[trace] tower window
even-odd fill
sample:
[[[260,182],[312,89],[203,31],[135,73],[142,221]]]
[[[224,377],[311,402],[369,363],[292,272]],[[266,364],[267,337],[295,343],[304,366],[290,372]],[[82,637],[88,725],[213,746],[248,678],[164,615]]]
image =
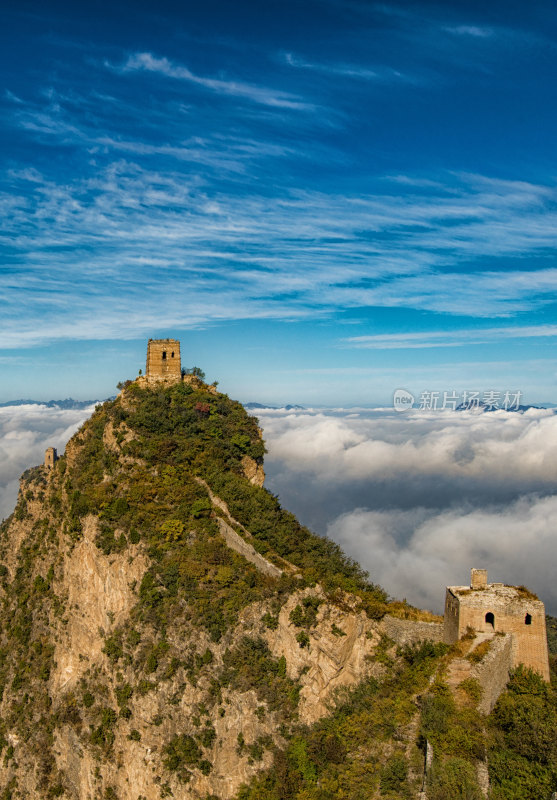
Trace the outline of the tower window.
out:
[[[171,354],[171,358],[174,358],[175,354],[174,355],[174,350]]]
[[[485,616],[485,623],[491,625],[494,629],[494,615],[492,612],[488,612]]]
[[[162,360],[166,360],[167,355],[166,351],[163,351],[162,354]]]
[[[527,613],[525,617],[525,624],[527,625],[531,625],[532,621],[532,619],[531,615]]]

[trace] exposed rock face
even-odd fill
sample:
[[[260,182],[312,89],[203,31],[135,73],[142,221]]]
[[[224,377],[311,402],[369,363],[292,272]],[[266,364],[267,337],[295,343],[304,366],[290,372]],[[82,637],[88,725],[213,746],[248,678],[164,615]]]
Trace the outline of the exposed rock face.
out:
[[[127,553],[104,556],[95,544],[95,537],[98,532],[98,520],[90,515],[85,518],[83,525],[83,536],[73,549],[65,554],[63,578],[59,587],[59,594],[67,597],[67,612],[63,623],[59,628],[54,658],[56,666],[51,675],[51,690],[54,695],[74,688],[78,680],[92,664],[106,662],[102,652],[104,641],[101,631],[107,634],[124,623],[137,600],[137,593],[129,587],[139,584],[148,564],[148,558],[133,544]]]
[[[321,590],[308,589],[292,594],[281,610],[276,631],[269,631],[266,637],[274,654],[286,657],[289,675],[293,678],[301,674],[300,717],[304,723],[312,723],[328,712],[328,704],[335,689],[345,686],[352,686],[367,676],[376,672],[377,665],[365,658],[373,653],[380,638],[378,624],[369,619],[363,612],[347,612],[329,604]],[[300,647],[296,639],[299,629],[290,622],[290,615],[303,598],[308,596],[320,598],[321,602],[317,614],[317,622],[309,632],[309,643],[307,647]]]
[[[261,487],[264,483],[265,477],[263,466],[259,464],[252,457],[245,455],[242,460],[242,465],[244,470],[244,474],[253,485]]]

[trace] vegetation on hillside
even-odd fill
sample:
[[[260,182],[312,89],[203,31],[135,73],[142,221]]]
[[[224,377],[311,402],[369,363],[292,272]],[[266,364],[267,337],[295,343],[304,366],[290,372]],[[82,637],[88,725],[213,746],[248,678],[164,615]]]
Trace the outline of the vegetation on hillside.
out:
[[[36,758],[38,788],[49,798],[47,792],[61,786],[52,749],[58,716],[53,712],[49,686],[55,644],[50,628],[52,619],[62,620],[65,607],[65,598],[55,593],[54,586],[57,563],[57,531],[46,516],[35,518],[19,550],[12,577],[5,565],[8,542],[7,537],[11,521],[24,522],[29,515],[28,507],[38,497],[43,497],[47,485],[41,468],[27,471],[24,481],[24,490],[20,495],[14,515],[0,526],[0,580],[1,600],[0,627],[0,700],[4,700],[0,722],[0,750],[5,764],[14,759],[14,745],[8,738],[13,732],[25,741],[32,737]],[[7,786],[0,797],[10,800],[13,787]]]
[[[63,797],[70,784],[57,766],[53,748],[62,730],[71,728],[78,748],[92,752],[97,765],[119,768],[118,737],[137,744],[153,731],[169,730],[158,741],[160,797],[171,797],[170,781],[186,784],[195,775],[210,776],[219,720],[228,715],[233,694],[253,697],[255,718],[268,721],[268,732],[248,742],[239,733],[236,753],[250,764],[271,763],[237,792],[237,800],[403,800],[420,790],[427,741],[435,753],[428,785],[428,800],[480,800],[475,764],[488,756],[493,800],[544,800],[557,788],[556,691],[525,670],[518,670],[488,720],[478,715],[479,686],[469,680],[455,698],[444,682],[444,670],[453,650],[429,642],[397,649],[385,636],[369,658],[374,673],[353,689],[337,691],[328,716],[311,726],[299,724],[301,673],[293,676],[285,656],[276,659],[259,629],[235,635],[239,617],[247,607],[257,608],[262,627],[276,631],[279,612],[292,592],[320,584],[326,594],[306,592],[288,614],[301,650],[306,654],[324,599],[343,608],[350,591],[371,619],[380,619],[387,610],[406,617],[418,613],[403,603],[393,603],[337,545],[301,526],[268,490],[250,484],[243,471],[246,456],[261,464],[265,449],[256,421],[238,404],[199,381],[149,389],[130,382],[119,397],[96,408],[48,477],[42,466],[26,471],[14,515],[0,526],[0,759],[12,778],[0,790],[0,800],[18,799],[15,736],[33,755],[39,797]],[[147,557],[148,568],[133,588],[138,602],[125,620],[100,633],[106,663],[90,665],[72,690],[50,693],[57,635],[68,624],[68,600],[62,589],[64,555],[82,541],[88,514],[97,520],[96,548],[108,559],[130,559],[140,551]],[[263,555],[283,568],[287,561],[298,569],[277,579],[266,576],[224,544],[206,485],[227,504],[232,516],[253,535],[252,544]],[[146,729],[137,720],[137,703],[155,704],[159,704]],[[199,696],[184,719],[179,710],[184,693],[196,690]],[[16,523],[25,534],[16,553],[10,531]],[[117,799],[116,789],[106,784],[98,797]],[[333,623],[331,630],[342,648],[345,632]]]
[[[301,726],[292,732],[286,748],[275,750],[273,768],[252,779],[251,785],[240,788],[236,800],[367,800],[372,797],[401,798],[413,797],[420,785],[424,754],[413,721],[416,716],[419,693],[424,691],[446,651],[446,646],[425,643],[396,652],[391,641],[384,639],[374,659],[385,668],[383,677],[366,679],[356,689],[339,692],[332,714],[310,727]]]
[[[293,730],[287,749],[275,750],[273,767],[255,778],[237,794],[237,800],[362,800],[373,797],[406,800],[418,791],[427,741],[433,748],[433,760],[427,783],[427,800],[483,800],[475,766],[488,758],[491,786],[489,800],[547,800],[557,786],[557,702],[554,690],[530,670],[519,668],[513,674],[507,691],[502,694],[492,714],[486,720],[475,708],[482,691],[475,681],[466,681],[458,701],[441,678],[445,646],[424,643],[398,652],[399,660],[388,659],[389,673],[386,679],[365,681],[356,689],[339,696],[337,706],[331,715],[311,727]],[[420,726],[416,731],[411,724],[417,702],[420,707]],[[421,694],[437,670],[438,674],[429,690]]]
[[[304,529],[267,490],[251,485],[244,477],[242,460],[246,455],[260,462],[265,451],[256,422],[239,404],[200,385],[197,390],[184,383],[167,388],[142,388],[133,383],[126,388],[124,396],[97,408],[76,439],[79,449],[75,465],[63,486],[71,504],[64,527],[68,535],[79,538],[82,518],[90,512],[102,520],[98,546],[106,553],[122,551],[129,543],[146,542],[152,563],[141,584],[140,595],[142,616],[163,625],[173,616],[180,592],[188,592],[190,620],[207,628],[217,642],[245,605],[272,595],[279,596],[297,587],[320,581],[328,590],[351,589],[358,593],[369,612],[380,617],[385,610],[386,593],[368,581],[360,567],[344,555],[337,545]],[[287,575],[278,583],[262,576],[254,567],[228,549],[218,533],[207,491],[194,477],[200,476],[226,501],[235,517],[251,531],[257,550],[278,563],[284,558],[302,569],[302,582]],[[107,447],[103,437],[108,422],[121,446],[123,459]]]
[[[492,787],[491,800],[547,800],[557,788],[557,693],[554,685],[547,684],[535,673],[520,666],[512,675],[506,692],[501,695],[490,717],[489,773]]]
[[[130,741],[140,741],[141,733],[133,724],[133,701],[181,675],[194,688],[199,682],[210,687],[199,716],[216,714],[224,691],[257,691],[262,711],[280,719],[284,735],[296,724],[300,684],[287,677],[285,661],[273,658],[262,639],[246,639],[226,645],[219,667],[209,646],[199,647],[190,630],[197,628],[215,644],[232,633],[242,609],[256,601],[267,602],[267,620],[274,620],[288,594],[323,579],[331,593],[353,586],[373,614],[382,615],[387,597],[337,546],[300,526],[267,491],[251,485],[244,476],[242,461],[247,455],[259,463],[265,451],[256,422],[241,406],[199,382],[193,387],[183,383],[169,388],[143,389],[131,383],[120,396],[98,407],[67,447],[68,456],[60,458],[48,480],[43,467],[26,471],[16,511],[1,527],[0,557],[7,558],[11,523],[21,524],[27,529],[12,578],[2,566],[3,614],[0,623],[0,692],[4,686],[10,699],[0,722],[0,753],[9,764],[13,747],[7,739],[8,731],[29,743],[41,766],[40,790],[45,797],[63,795],[64,780],[57,770],[53,750],[56,731],[66,724],[76,728],[83,747],[92,747],[102,761],[114,759],[115,734],[122,720],[128,721]],[[107,558],[142,548],[150,562],[136,590],[138,601],[127,620],[104,635],[104,652],[112,669],[87,671],[79,691],[52,698],[48,691],[55,647],[53,619],[64,625],[68,599],[55,593],[62,576],[61,540],[69,551],[81,541],[88,514],[98,520],[96,546]],[[196,478],[203,478],[229,505],[240,522],[253,528],[253,544],[268,558],[284,565],[283,557],[300,568],[296,577],[287,571],[279,580],[267,577],[227,546],[219,533],[207,488]],[[166,742],[162,766],[187,781],[192,770],[210,773],[209,750],[213,736],[206,724],[197,731],[194,717],[193,728]],[[256,759],[272,745],[272,739],[241,746]]]
[[[332,541],[316,535],[301,525],[292,514],[282,509],[277,498],[267,490],[250,484],[245,478],[242,462],[245,455],[262,462],[264,447],[256,419],[248,415],[242,406],[225,395],[212,392],[201,384],[195,389],[184,383],[170,388],[143,389],[132,383],[126,393],[127,411],[118,403],[111,415],[115,424],[122,421],[136,436],[124,448],[124,452],[146,460],[148,466],[156,466],[159,471],[166,467],[202,477],[216,494],[226,502],[233,516],[250,531],[259,552],[281,565],[280,559],[285,559],[301,569],[305,583],[311,585],[317,581],[328,591],[341,589],[358,593],[370,614],[381,617],[385,610],[386,592],[368,580],[367,574]]]

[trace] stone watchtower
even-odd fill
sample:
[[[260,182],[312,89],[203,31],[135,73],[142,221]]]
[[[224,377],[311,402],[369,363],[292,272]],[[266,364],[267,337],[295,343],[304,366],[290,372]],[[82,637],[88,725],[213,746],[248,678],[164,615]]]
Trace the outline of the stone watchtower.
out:
[[[45,452],[45,459],[44,464],[47,469],[53,469],[54,465],[57,460],[57,450],[53,447],[48,447]]]
[[[511,668],[521,663],[539,673],[545,680],[550,681],[550,676],[544,605],[533,593],[523,587],[508,586],[502,583],[487,584],[487,571],[471,569],[471,586],[457,586],[447,587],[444,620],[444,637],[446,643],[452,644],[464,635],[469,627],[477,632],[494,634],[499,632],[512,635],[512,647]]]
[[[180,341],[173,339],[162,339],[156,340],[150,339],[148,343],[146,367],[146,379],[147,383],[154,383],[158,382],[171,383],[178,383],[182,381],[181,370]]]

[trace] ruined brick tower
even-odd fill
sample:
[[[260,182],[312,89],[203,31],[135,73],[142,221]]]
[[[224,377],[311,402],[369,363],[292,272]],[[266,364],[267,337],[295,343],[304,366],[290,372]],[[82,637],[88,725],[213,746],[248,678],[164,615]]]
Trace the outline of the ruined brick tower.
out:
[[[53,447],[48,447],[45,452],[45,459],[44,464],[47,469],[52,469],[57,459],[57,450]]]
[[[156,340],[150,339],[148,343],[146,367],[146,379],[148,383],[164,382],[167,383],[177,383],[181,381],[181,368],[180,341],[173,339],[162,339]]]
[[[498,632],[512,635],[512,659],[510,667],[514,667],[521,663],[539,673],[545,680],[550,681],[550,676],[544,605],[536,596],[523,587],[508,586],[502,583],[487,584],[487,570],[471,570],[471,583],[469,587],[447,586],[444,621],[444,641],[450,644],[456,642],[466,631],[469,626],[476,632],[497,634]]]

